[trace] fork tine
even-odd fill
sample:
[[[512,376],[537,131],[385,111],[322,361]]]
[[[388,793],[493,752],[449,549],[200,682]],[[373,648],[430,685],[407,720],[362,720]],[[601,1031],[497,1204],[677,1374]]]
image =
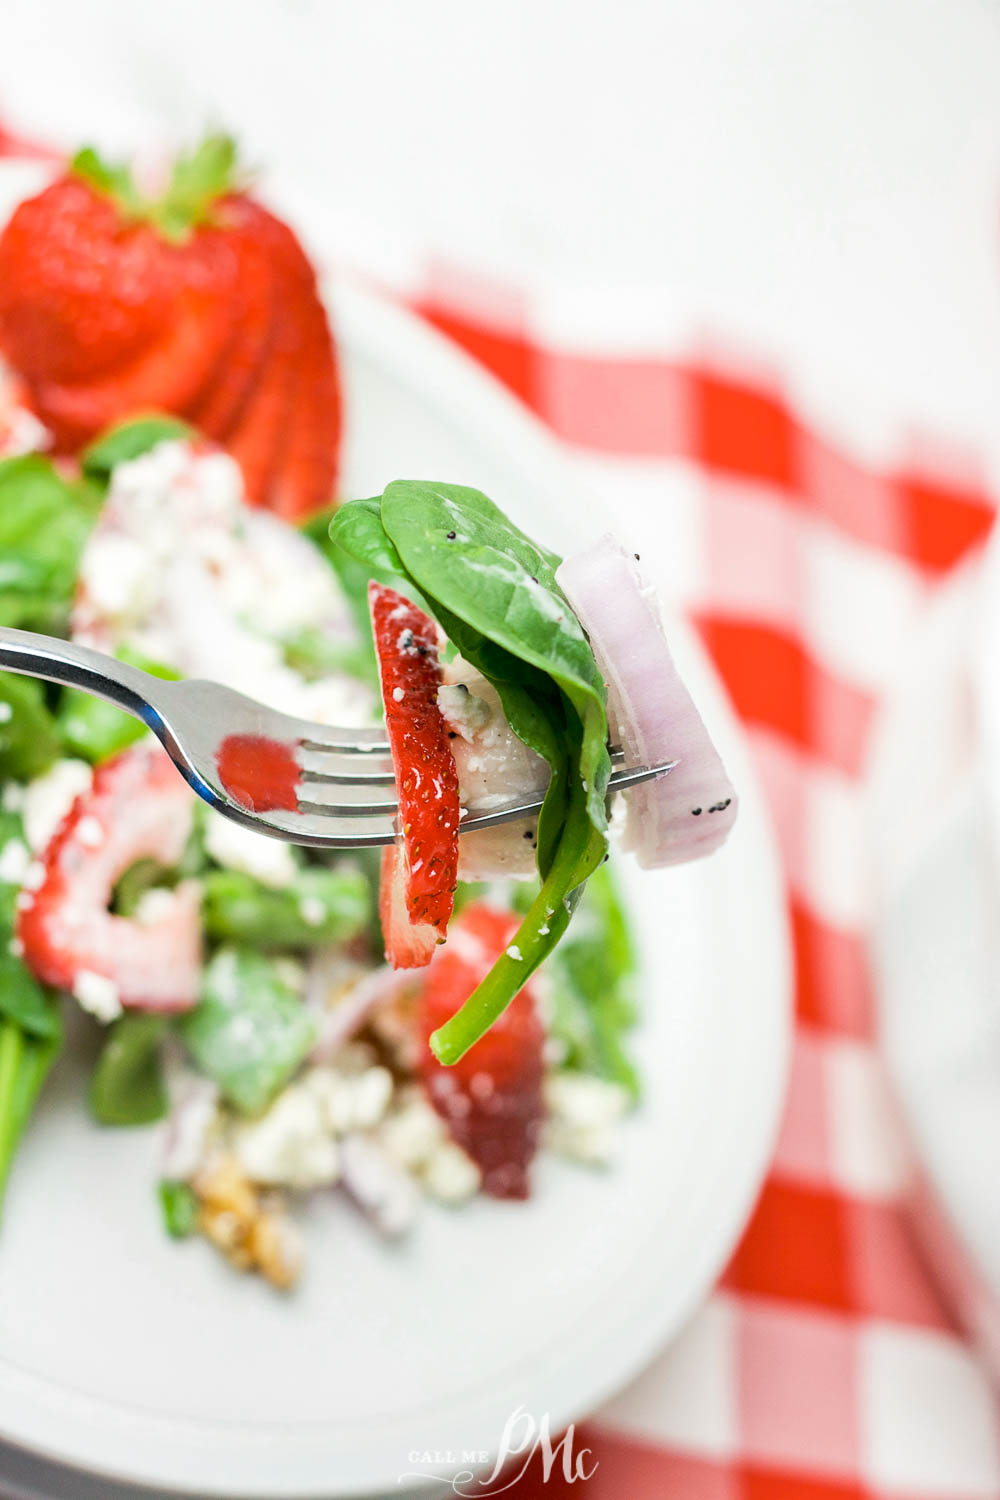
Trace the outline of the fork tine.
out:
[[[390,750],[383,727],[378,726],[371,728],[348,729],[340,728],[322,729],[323,738],[318,735],[303,737],[299,742],[299,747],[304,750],[320,753],[335,753],[353,756],[389,756]],[[612,763],[619,764],[624,760],[625,752],[621,746],[611,746],[609,752]]]
[[[369,819],[381,817],[393,818],[399,811],[396,800],[366,801],[316,801],[298,798],[298,811],[303,814],[332,819]],[[528,803],[518,802],[477,814],[473,809],[460,819],[459,832],[490,826],[528,816],[540,810],[543,801],[539,799]],[[650,767],[638,767],[616,772],[609,780],[608,789],[609,794],[644,782],[665,774],[675,767],[676,761]],[[362,783],[362,789],[371,783]]]
[[[349,729],[340,727],[327,729],[318,725],[313,727],[323,734],[304,736],[300,742],[301,748],[318,752],[331,751],[343,754],[358,755],[389,755],[389,747],[383,726]]]

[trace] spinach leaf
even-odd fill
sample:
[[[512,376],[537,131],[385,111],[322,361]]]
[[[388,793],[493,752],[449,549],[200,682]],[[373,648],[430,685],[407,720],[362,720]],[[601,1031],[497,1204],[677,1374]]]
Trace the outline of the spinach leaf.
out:
[[[550,1034],[565,1048],[564,1066],[623,1084],[633,1098],[639,1097],[638,1075],[625,1049],[625,1038],[638,1019],[634,993],[636,960],[622,904],[608,866],[601,866],[589,880],[568,935],[546,962],[545,971],[551,1002]]]
[[[196,436],[194,429],[181,419],[165,414],[154,414],[148,416],[129,419],[110,428],[85,449],[81,457],[81,464],[84,474],[99,484],[106,485],[109,481],[113,470],[117,465],[140,456],[164,441],[190,439]]]
[[[180,1020],[179,1032],[198,1067],[218,1084],[224,1096],[238,1109],[250,1115],[262,1111],[304,1060],[315,1040],[317,1022],[282,973],[279,962],[245,948],[230,946],[219,949],[204,971],[200,1004]]]
[[[539,820],[538,861],[542,884],[511,945],[459,1011],[431,1037],[431,1047],[441,1062],[455,1062],[490,1026],[563,935],[584,882],[605,857],[607,848],[606,789],[611,767],[607,749],[606,689],[585,635],[555,578],[559,557],[526,537],[482,492],[456,485],[401,481],[389,485],[380,499],[343,505],[331,521],[331,536],[374,572],[401,571],[455,646],[496,688],[513,731],[548,762],[551,779]]]
[[[168,1104],[159,1050],[168,1025],[165,1016],[136,1012],[131,1012],[122,1016],[112,1024],[92,1076],[89,1098],[91,1113],[99,1123],[114,1126],[131,1126],[150,1123],[164,1117]]]
[[[61,743],[56,723],[46,704],[44,685],[36,679],[0,671],[0,779],[28,781],[48,770],[61,753]]]
[[[199,1200],[187,1182],[170,1179],[161,1179],[158,1185],[158,1197],[165,1231],[172,1238],[186,1238],[196,1230],[199,1211]]]
[[[148,734],[148,727],[141,721],[103,700],[73,689],[63,689],[56,717],[56,726],[64,744],[70,752],[96,765],[108,759]],[[152,661],[123,644],[115,651],[118,658],[162,679],[177,680],[180,675],[174,669]]]
[[[342,943],[365,929],[371,917],[370,885],[361,872],[343,868],[326,869],[314,866],[301,870],[289,886],[279,889],[269,888],[245,873],[232,870],[214,870],[204,875],[202,915],[204,929],[210,937],[244,943],[255,948],[309,949],[321,943]]]
[[[49,459],[33,454],[0,461],[0,597],[0,624],[57,633],[64,629],[75,587],[80,554],[100,507],[100,493],[86,481],[70,481],[62,477]]]

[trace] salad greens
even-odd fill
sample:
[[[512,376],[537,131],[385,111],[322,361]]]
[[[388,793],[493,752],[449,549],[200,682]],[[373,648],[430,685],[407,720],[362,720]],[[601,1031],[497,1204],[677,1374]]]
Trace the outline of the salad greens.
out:
[[[72,481],[62,477],[50,460],[35,454],[0,460],[0,625],[59,634],[66,628],[82,549],[96,518],[102,498],[100,490],[85,480]]]
[[[18,886],[12,882],[0,882],[0,1199],[3,1193],[15,1153],[36,1098],[63,1041],[62,1019],[56,994],[38,982],[11,948],[14,931]],[[22,835],[21,819],[15,814],[4,810],[0,812],[0,850]]]
[[[458,1012],[430,1038],[435,1055],[444,1063],[456,1062],[485,1032],[563,936],[581,887],[607,854],[606,786],[610,774],[604,685],[587,639],[554,577],[560,559],[527,538],[483,493],[461,486],[403,481],[390,484],[380,498],[342,505],[330,524],[330,537],[384,582],[399,582],[427,606],[458,651],[495,686],[513,732],[548,762],[552,776],[539,819],[537,859],[542,884],[511,945]]]
[[[150,1123],[165,1116],[168,1101],[159,1050],[169,1024],[165,1016],[135,1011],[124,1014],[111,1025],[91,1081],[90,1104],[92,1115],[99,1123],[114,1126],[130,1126]]]
[[[69,688],[63,688],[56,717],[56,728],[66,750],[96,765],[140,740],[148,731],[144,723],[104,700]],[[119,659],[162,679],[176,680],[180,675],[171,668],[153,661],[125,645],[119,645],[115,654]]]
[[[39,680],[0,671],[0,778],[26,782],[46,772],[63,750],[58,726],[48,707],[45,686]]]
[[[602,865],[589,880],[568,934],[547,962],[545,973],[550,1011],[549,1032],[563,1050],[561,1066],[620,1084],[634,1100],[639,1096],[638,1076],[625,1048],[626,1035],[639,1018],[634,993],[636,958],[620,897],[609,865]],[[525,896],[519,889],[514,902],[521,910],[531,898],[530,887]]]
[[[158,1186],[158,1195],[164,1227],[170,1237],[178,1239],[189,1237],[196,1228],[199,1210],[199,1201],[193,1190],[186,1182],[162,1178]]]
[[[203,879],[202,921],[205,932],[212,938],[234,941],[258,948],[309,949],[320,944],[343,943],[366,929],[371,917],[372,907],[369,883],[361,873],[348,867],[326,868],[313,866],[300,870],[292,884],[276,889],[265,885],[244,872],[220,869],[207,872]]]
[[[91,444],[83,453],[80,460],[83,473],[90,479],[101,485],[107,485],[116,465],[141,456],[161,442],[171,440],[190,439],[196,436],[194,429],[182,420],[165,414],[154,414],[149,416],[129,419],[110,428]]]
[[[217,1083],[224,1097],[240,1111],[251,1115],[262,1111],[298,1068],[316,1040],[317,1026],[314,1015],[308,1011],[297,989],[288,981],[282,961],[233,944],[219,949],[204,970],[202,996],[199,1006],[179,1019],[178,1030],[198,1068]]]

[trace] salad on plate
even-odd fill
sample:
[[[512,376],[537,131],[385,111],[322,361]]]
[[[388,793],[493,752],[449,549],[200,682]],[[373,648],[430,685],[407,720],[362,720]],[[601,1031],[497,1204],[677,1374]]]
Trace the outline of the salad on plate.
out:
[[[17,208],[0,241],[0,624],[68,636],[161,675],[216,680],[297,717],[332,725],[386,724],[399,800],[399,840],[381,854],[306,851],[235,824],[198,800],[143,725],[102,700],[0,673],[0,1179],[5,1183],[73,1008],[100,1037],[85,1109],[105,1127],[157,1126],[163,1138],[157,1200],[167,1234],[208,1239],[234,1266],[290,1288],[303,1264],[295,1207],[309,1194],[342,1191],[384,1236],[405,1234],[426,1198],[457,1207],[478,1195],[524,1200],[540,1149],[596,1166],[613,1159],[616,1127],[640,1094],[627,1036],[636,1018],[636,961],[608,850],[616,842],[648,868],[700,857],[721,845],[737,812],[732,786],[670,658],[657,605],[632,556],[608,537],[565,561],[526,535],[478,489],[444,482],[394,481],[378,497],[333,504],[341,426],[336,350],[311,265],[291,230],[252,198],[228,141],[215,137],[178,163],[157,197],[143,197],[130,174],[85,151],[46,189]],[[632,765],[677,761],[669,776],[607,799],[611,745]],[[462,808],[499,806],[545,797],[538,816],[460,834]]]

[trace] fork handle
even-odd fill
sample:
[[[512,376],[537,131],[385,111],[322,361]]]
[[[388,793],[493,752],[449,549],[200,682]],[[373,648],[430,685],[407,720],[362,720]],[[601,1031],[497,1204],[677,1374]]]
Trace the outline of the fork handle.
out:
[[[162,718],[149,699],[150,688],[165,686],[162,682],[141,670],[95,650],[62,639],[26,631],[0,627],[0,667],[14,673],[31,676],[78,689],[109,702],[138,718],[155,730]]]

